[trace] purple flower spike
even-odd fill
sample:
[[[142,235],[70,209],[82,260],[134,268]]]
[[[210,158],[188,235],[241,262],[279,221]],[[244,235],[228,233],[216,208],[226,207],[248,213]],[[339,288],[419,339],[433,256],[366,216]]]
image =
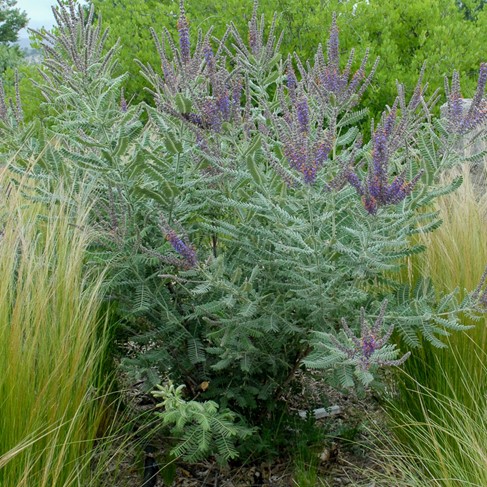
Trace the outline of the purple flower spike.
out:
[[[285,116],[283,119],[276,120],[276,124],[279,128],[280,134],[280,139],[283,145],[283,153],[289,163],[290,167],[300,172],[306,184],[311,184],[315,182],[319,171],[327,159],[333,147],[333,133],[328,129],[324,131],[311,120],[311,116],[307,98],[302,96],[291,106],[292,112],[281,98],[281,103],[283,103]]]
[[[388,140],[385,130],[379,127],[379,129],[374,134],[372,139],[373,143],[372,149],[373,165],[373,172],[369,181],[369,193],[375,198],[380,198],[386,184],[387,184],[388,154],[387,144]]]
[[[203,49],[203,53],[206,63],[207,68],[210,74],[214,73],[215,67],[215,59],[213,51],[209,42],[206,42]]]
[[[359,178],[356,173],[350,170],[347,174],[346,177],[349,183],[357,192],[360,196],[364,197],[365,195],[365,191],[364,186],[362,182]]]
[[[316,165],[320,167],[323,165],[332,149],[331,145],[329,141],[324,141],[320,143],[319,143],[316,149],[315,159],[316,163]]]
[[[487,83],[487,63],[483,63],[480,65],[478,81],[476,91],[469,111],[468,116],[474,116],[474,112],[478,110],[484,108],[484,113],[487,108],[485,101],[483,103],[484,94]]]
[[[384,125],[384,133],[386,137],[390,137],[394,129],[397,115],[397,108],[399,100],[397,97],[390,111],[385,118]]]
[[[241,96],[242,98],[243,84],[242,79],[243,78],[239,77],[233,87],[232,96],[232,102],[235,109],[238,109],[240,106]]]
[[[327,52],[329,65],[335,67],[338,71],[340,58],[339,53],[339,32],[336,20],[336,14],[334,11],[332,19],[332,22],[329,39],[327,45]]]
[[[333,14],[332,23],[327,44],[327,59],[325,59],[322,46],[320,45],[315,56],[315,63],[312,69],[310,78],[316,81],[316,86],[312,88],[328,103],[332,100],[338,105],[345,105],[348,107],[354,107],[359,101],[360,97],[369,86],[378,64],[378,58],[367,77],[365,68],[368,60],[368,52],[367,50],[358,70],[351,77],[351,72],[354,56],[354,51],[352,50],[349,56],[347,64],[343,70],[340,69],[339,31],[337,24],[336,14]]]
[[[383,117],[383,125],[379,125],[372,136],[372,163],[369,167],[369,172],[363,183],[352,169],[346,175],[348,181],[362,198],[363,205],[369,214],[375,215],[380,207],[399,203],[405,199],[413,190],[423,173],[421,170],[411,181],[407,181],[404,173],[397,176],[389,184],[389,161],[391,156],[394,151],[389,148],[394,141],[395,108],[393,108],[387,117]]]
[[[173,248],[182,258],[182,259],[179,263],[186,269],[192,268],[197,266],[198,262],[195,250],[188,242],[181,239],[173,229],[169,227],[168,223],[163,219],[161,219],[161,225],[160,227],[166,238]]]
[[[377,349],[377,342],[374,336],[367,336],[363,338],[362,339],[362,353],[365,359],[368,361],[372,355]]]
[[[448,113],[448,117],[453,126],[455,126],[459,128],[462,123],[463,107],[463,100],[460,89],[459,74],[457,71],[454,71],[452,78],[452,89],[449,98]]]
[[[203,118],[206,123],[213,131],[218,133],[221,131],[222,123],[221,114],[217,104],[214,99],[209,98],[204,101],[202,109]]]
[[[258,55],[261,45],[257,17],[258,4],[258,0],[254,0],[253,11],[251,19],[249,23],[249,30],[248,34],[249,40],[249,44],[252,54]]]
[[[177,27],[179,35],[179,40],[181,56],[183,64],[189,63],[190,59],[190,44],[189,27],[189,23],[187,19],[184,7],[184,0],[180,0],[180,16],[178,20]]]
[[[307,100],[304,97],[297,101],[296,109],[296,113],[300,132],[304,133],[308,133],[309,129],[309,109]]]
[[[223,93],[216,99],[216,104],[222,120],[227,122],[230,118],[231,112],[231,102],[229,97],[227,93]]]
[[[310,165],[305,166],[302,171],[304,178],[304,182],[307,184],[311,184],[315,182],[316,178],[317,169],[316,165],[308,164]]]
[[[296,101],[296,97],[297,79],[292,65],[292,61],[290,56],[288,56],[287,64],[287,68],[286,72],[287,76],[287,86],[289,94],[290,97],[294,104]]]
[[[387,307],[387,300],[384,300],[377,318],[372,327],[368,324],[365,318],[365,310],[361,307],[360,316],[360,324],[361,334],[360,339],[355,335],[344,318],[342,318],[342,325],[345,333],[350,342],[345,346],[334,337],[330,336],[331,342],[344,354],[360,366],[364,370],[368,370],[372,365],[389,366],[399,366],[409,357],[410,353],[406,353],[403,357],[398,360],[383,360],[376,357],[376,353],[381,350],[391,337],[394,329],[394,325],[390,326],[386,333],[382,335],[382,331],[386,307]]]
[[[460,135],[464,135],[487,121],[487,101],[483,98],[487,82],[487,63],[482,63],[480,67],[476,92],[468,110],[465,110],[465,103],[461,93],[459,77],[459,73],[454,71],[450,88],[446,79],[445,84],[447,94],[447,128],[452,133]]]

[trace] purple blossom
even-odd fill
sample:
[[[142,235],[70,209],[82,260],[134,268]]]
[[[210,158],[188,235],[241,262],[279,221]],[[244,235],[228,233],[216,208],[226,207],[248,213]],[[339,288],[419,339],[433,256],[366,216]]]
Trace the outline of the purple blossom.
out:
[[[321,121],[312,120],[307,96],[303,94],[300,98],[291,97],[291,107],[282,90],[277,93],[281,106],[282,117],[276,117],[267,109],[266,117],[274,120],[279,132],[279,137],[283,147],[283,153],[289,163],[290,167],[300,172],[306,184],[313,184],[316,180],[317,174],[328,158],[333,146],[334,131],[329,129],[322,131],[321,126]]]
[[[395,125],[397,114],[397,108],[399,100],[397,97],[390,111],[385,118],[383,126],[384,126],[384,133],[386,137],[390,137],[392,134]]]
[[[483,97],[487,81],[487,63],[482,63],[480,67],[476,92],[470,104],[470,107],[466,111],[466,104],[462,96],[460,86],[459,73],[454,71],[450,88],[446,79],[445,86],[447,93],[447,127],[450,132],[455,134],[464,135],[479,126],[487,120],[487,102]]]
[[[282,179],[288,187],[296,187],[300,185],[300,181],[296,178],[280,164],[277,160],[273,151],[271,151],[264,139],[262,147],[267,159],[276,172]]]
[[[200,128],[206,128],[206,122],[204,121],[202,116],[193,112],[189,112],[191,113],[184,113],[180,115],[186,120],[199,127]],[[199,132],[197,132],[198,136]]]
[[[368,361],[374,352],[379,348],[377,342],[377,341],[374,336],[367,336],[361,339],[362,343],[361,342],[362,348],[362,354],[364,358]]]
[[[216,105],[218,109],[220,116],[223,121],[227,121],[230,119],[231,111],[231,102],[229,96],[227,92],[225,92],[220,94],[216,100]]]
[[[213,49],[211,28],[204,36],[199,30],[195,45],[190,44],[189,24],[184,7],[184,0],[180,0],[180,13],[177,25],[179,41],[179,45],[165,28],[161,39],[151,30],[161,62],[163,76],[157,75],[151,67],[144,68],[144,74],[152,82],[155,102],[158,109],[185,122],[197,137],[199,146],[201,146],[201,139],[207,135],[206,131],[220,132],[223,122],[229,121],[241,115],[240,109],[243,78],[237,66],[231,74],[227,68],[223,40],[219,43],[215,53]],[[178,95],[182,98],[185,106],[181,108]],[[187,106],[186,99],[190,101],[191,109]],[[223,38],[229,36],[229,29]]]
[[[347,179],[349,183],[357,192],[360,196],[364,197],[365,195],[365,189],[363,184],[355,172],[351,171],[350,170],[347,174]]]
[[[203,54],[205,59],[207,68],[210,74],[210,75],[214,73],[215,67],[215,59],[213,51],[209,42],[210,41],[206,41],[203,50]]]
[[[422,172],[419,172],[410,182],[406,181],[404,172],[396,177],[393,181],[389,186],[387,190],[387,201],[389,201],[389,204],[397,204],[408,196],[422,175]]]
[[[377,318],[372,326],[368,324],[365,318],[365,311],[363,306],[360,311],[360,323],[361,335],[359,339],[350,328],[345,318],[342,318],[342,324],[344,332],[351,343],[344,345],[331,335],[330,339],[334,346],[350,359],[357,362],[363,370],[368,370],[371,365],[380,365],[397,366],[402,364],[409,357],[410,352],[406,353],[403,357],[398,360],[380,360],[375,357],[376,352],[380,350],[389,341],[394,329],[394,325],[390,326],[384,335],[381,337],[385,313],[388,302],[384,300]]]
[[[303,97],[298,100],[296,107],[296,113],[300,132],[304,133],[308,133],[309,129],[309,109],[307,99]]]
[[[197,266],[198,262],[195,250],[188,242],[181,239],[173,229],[162,219],[161,228],[167,240],[173,248],[182,258],[180,262],[184,268],[188,269]]]
[[[283,144],[283,152],[291,168],[295,169],[301,173],[306,184],[311,184],[316,181],[317,173],[324,164],[328,157],[333,147],[333,133],[329,130],[323,131],[315,126],[311,123],[309,106],[307,98],[303,96],[296,100],[289,109],[286,101],[281,95],[280,99],[284,116],[280,119],[275,121],[280,130],[280,139]],[[268,117],[273,118],[269,112]]]
[[[189,23],[187,19],[184,7],[184,0],[180,0],[180,16],[177,23],[177,28],[179,35],[179,43],[180,47],[181,57],[183,64],[188,64],[190,60],[190,42],[189,27]]]
[[[232,90],[232,99],[233,107],[237,109],[241,108],[240,107],[243,88],[243,81],[241,77],[238,77],[233,85]]]
[[[308,157],[306,144],[298,139],[294,138],[286,137],[283,142],[284,142],[284,146],[283,151],[290,164],[291,167],[301,172],[304,172],[306,165]]]
[[[332,17],[332,21],[329,38],[327,44],[327,52],[329,65],[335,67],[338,72],[340,58],[339,53],[339,32],[338,27],[336,21],[336,13],[334,12]]]
[[[315,155],[315,161],[317,166],[321,167],[324,163],[328,157],[328,156],[331,151],[332,147],[329,140],[325,140],[323,141],[317,145]]]
[[[411,193],[422,174],[422,170],[410,181],[406,180],[404,172],[393,179],[392,183],[389,183],[389,161],[393,152],[390,147],[393,140],[394,133],[393,129],[395,118],[395,110],[394,106],[389,115],[383,118],[383,125],[379,125],[372,136],[372,163],[369,167],[369,172],[364,182],[360,181],[359,177],[353,170],[349,170],[346,176],[348,181],[361,197],[365,208],[369,214],[375,215],[380,207],[393,204],[397,204],[403,200]]]
[[[217,104],[213,98],[208,98],[204,100],[202,108],[202,114],[205,125],[211,127],[212,130],[218,133],[221,131],[222,119],[220,111]]]
[[[380,128],[374,133],[372,140],[373,142],[372,156],[373,160],[373,171],[369,178],[369,194],[376,199],[380,199],[385,191],[385,186],[387,185],[388,173],[387,175],[388,163],[387,136],[384,129]]]
[[[311,184],[315,182],[318,170],[322,167],[328,156],[331,150],[331,145],[330,141],[326,139],[313,142],[306,138],[300,138],[296,136],[285,136],[283,139],[283,152],[289,163],[291,168],[298,170],[303,175],[305,184]]]
[[[292,57],[288,56],[287,64],[286,77],[286,82],[290,98],[294,102],[296,102],[296,90],[298,85],[296,75],[293,68],[291,58]]]
[[[325,89],[327,91],[336,95],[342,91],[342,85],[338,69],[331,67],[326,67],[321,78],[322,85]]]
[[[463,99],[461,95],[460,89],[459,74],[457,71],[454,71],[452,79],[452,89],[449,97],[448,98],[448,119],[452,129],[460,130],[463,120]]]
[[[257,18],[258,0],[255,0],[254,3],[252,16],[249,25],[248,39],[250,48],[253,55],[258,55],[260,51],[261,45],[261,39],[259,33]]]
[[[173,68],[170,63],[165,59],[161,59],[161,67],[163,74],[164,79],[164,83],[173,93],[177,91],[177,87],[176,76]]]
[[[310,161],[310,162],[305,164],[301,169],[301,173],[302,173],[304,178],[304,182],[307,184],[311,184],[315,182],[317,174],[318,168],[317,164]]]
[[[219,133],[221,130],[223,122],[231,120],[232,114],[232,106],[234,102],[230,97],[229,91],[225,88],[219,88],[219,92],[215,93],[216,97],[207,97],[201,104],[201,116],[199,115],[193,114],[192,119],[199,122],[198,125],[209,128],[215,132]],[[235,92],[233,96],[238,96]]]
[[[334,13],[327,46],[327,62],[325,59],[322,46],[320,45],[315,56],[315,63],[311,73],[312,79],[316,81],[315,91],[328,102],[332,94],[338,105],[344,105],[355,106],[358,102],[360,97],[369,85],[377,67],[378,58],[367,77],[365,69],[368,59],[368,50],[367,50],[359,68],[350,79],[351,68],[353,63],[354,51],[351,51],[347,64],[342,72],[340,68],[339,33],[336,21],[336,16]]]

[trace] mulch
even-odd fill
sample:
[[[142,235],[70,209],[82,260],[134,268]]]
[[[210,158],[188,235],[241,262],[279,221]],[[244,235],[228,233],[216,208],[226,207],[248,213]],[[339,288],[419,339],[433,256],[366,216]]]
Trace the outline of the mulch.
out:
[[[359,397],[353,391],[341,392],[325,385],[317,373],[297,371],[290,396],[285,398],[291,410],[300,411],[333,406],[336,414],[317,420],[317,424],[322,425],[327,433],[322,445],[317,445],[312,470],[316,477],[316,484],[296,475],[296,464],[293,458],[277,458],[270,462],[255,461],[251,464],[222,467],[215,462],[207,461],[189,465],[179,461],[169,465],[163,442],[147,451],[137,441],[125,443],[122,447],[113,445],[117,457],[116,468],[108,469],[104,476],[107,486],[121,487],[311,487],[315,485],[325,487],[358,486],[371,487],[376,485],[371,479],[370,471],[382,472],[381,462],[376,453],[379,449],[377,431],[384,431],[384,416],[377,396],[370,390]],[[122,376],[119,380],[126,390],[126,401],[134,413],[155,411],[155,406],[147,394],[141,391],[138,384],[127,384],[128,376]]]

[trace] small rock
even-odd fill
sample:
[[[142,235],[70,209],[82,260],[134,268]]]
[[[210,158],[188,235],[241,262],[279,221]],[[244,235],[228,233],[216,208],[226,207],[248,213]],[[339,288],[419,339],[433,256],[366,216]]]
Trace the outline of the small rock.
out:
[[[341,409],[340,406],[336,405],[328,408],[320,408],[313,410],[312,414],[314,415],[315,419],[320,419],[331,416],[336,415],[341,413]],[[300,417],[304,419],[308,416],[308,412],[304,410],[300,410],[298,413]]]

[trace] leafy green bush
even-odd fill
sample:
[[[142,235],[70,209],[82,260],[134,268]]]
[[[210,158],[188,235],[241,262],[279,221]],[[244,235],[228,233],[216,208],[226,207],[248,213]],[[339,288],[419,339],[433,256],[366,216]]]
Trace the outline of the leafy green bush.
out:
[[[47,101],[48,115],[43,122],[24,123],[20,108],[0,106],[5,155],[13,158],[15,170],[38,179],[39,196],[49,199],[50,187],[59,178],[90,186],[97,196],[92,218],[104,235],[91,249],[92,262],[109,263],[108,291],[125,325],[144,346],[145,354],[124,364],[146,378],[148,391],[166,376],[186,387],[185,405],[196,399],[217,401],[221,410],[231,409],[228,418],[243,418],[251,426],[263,425],[279,407],[299,366],[324,368],[323,378],[341,387],[371,384],[381,366],[398,365],[406,358],[387,342],[394,325],[409,347],[418,347],[421,336],[437,347],[451,331],[463,329],[458,313],[471,313],[477,304],[470,294],[459,300],[455,291],[438,299],[428,284],[412,289],[402,284],[399,273],[408,256],[424,251],[424,246],[412,243],[412,235],[435,230],[441,224],[431,206],[434,199],[459,187],[461,177],[444,186],[437,181],[442,169],[456,164],[459,158],[453,148],[466,127],[476,126],[486,118],[481,99],[486,83],[487,65],[482,65],[473,109],[463,115],[456,81],[450,93],[447,124],[431,118],[437,96],[425,98],[422,75],[407,102],[404,86],[398,84],[398,97],[371,128],[371,140],[366,144],[358,126],[368,112],[355,108],[371,83],[375,65],[365,56],[355,71],[353,57],[341,68],[337,21],[334,17],[326,50],[319,46],[313,62],[307,63],[297,56],[285,59],[280,52],[281,38],[273,22],[268,33],[254,10],[247,36],[231,25],[221,41],[200,32],[195,43],[183,8],[178,21],[178,40],[165,30],[161,39],[153,32],[162,71],[140,61],[155,107],[127,102],[123,89],[127,74],[116,75],[117,46],[106,48],[106,37],[92,11],[59,4],[57,33],[41,34],[45,67],[40,88]]]
[[[234,441],[247,437],[253,431],[248,428],[235,424],[237,418],[235,413],[227,409],[219,411],[219,405],[213,401],[207,401],[199,402],[194,400],[188,401],[183,398],[184,386],[175,387],[172,383],[163,387],[159,385],[153,396],[163,399],[159,406],[165,409],[159,414],[164,425],[172,425],[172,432],[183,440],[171,453],[176,457],[182,457],[188,461],[195,462],[203,459],[213,453],[221,462],[225,462],[238,456]]]

